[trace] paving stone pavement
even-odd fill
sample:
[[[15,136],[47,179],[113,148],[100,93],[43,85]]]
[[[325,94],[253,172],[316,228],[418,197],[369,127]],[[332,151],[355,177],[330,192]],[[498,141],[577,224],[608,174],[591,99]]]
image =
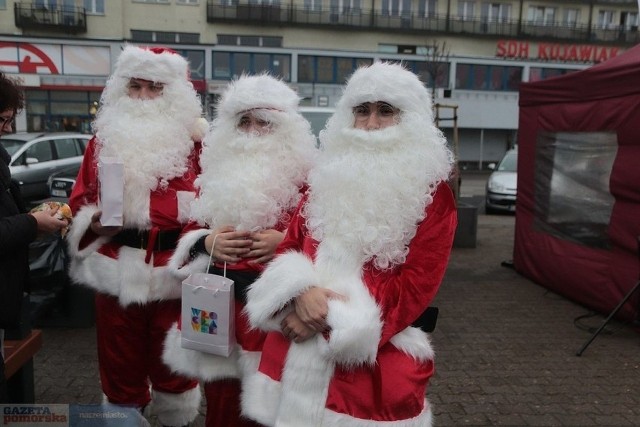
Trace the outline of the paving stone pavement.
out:
[[[430,384],[428,396],[433,406],[435,426],[640,426],[640,335],[637,329],[614,321],[591,344],[580,358],[575,353],[591,336],[589,329],[597,328],[605,318],[600,315],[573,322],[580,316],[588,314],[589,310],[545,289],[501,264],[512,259],[515,218],[511,215],[485,215],[481,212],[478,217],[477,248],[455,248],[443,283],[435,303],[441,311],[432,339],[436,352],[436,372]],[[95,343],[95,330],[91,327],[82,329],[44,328],[44,346],[35,359],[36,402],[41,403],[71,403],[88,404],[101,402]],[[199,427],[205,425],[201,415],[193,425]]]

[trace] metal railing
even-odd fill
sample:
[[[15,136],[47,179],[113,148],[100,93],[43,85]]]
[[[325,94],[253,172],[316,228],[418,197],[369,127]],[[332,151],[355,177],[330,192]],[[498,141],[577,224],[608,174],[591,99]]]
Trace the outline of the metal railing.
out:
[[[43,7],[30,2],[14,3],[15,26],[19,28],[26,29],[47,30],[60,31],[73,34],[79,33],[83,33],[87,31],[85,7],[67,7],[63,6]]]
[[[423,16],[418,13],[411,12],[393,16],[382,12],[362,9],[346,9],[330,8],[326,10],[313,10],[297,5],[259,5],[251,4],[219,5],[210,0],[207,5],[207,21],[211,23],[222,22],[250,23],[268,26],[279,26],[283,25],[313,27],[328,27],[336,29],[391,30],[408,33],[418,33],[431,32],[445,34],[453,34],[494,37],[525,37],[531,39],[572,41],[577,42],[612,42],[628,45],[632,45],[640,42],[640,34],[637,27],[627,27],[619,25],[600,28],[583,24],[569,24],[558,22],[541,24],[529,21],[513,20],[462,19],[448,15],[434,15]]]

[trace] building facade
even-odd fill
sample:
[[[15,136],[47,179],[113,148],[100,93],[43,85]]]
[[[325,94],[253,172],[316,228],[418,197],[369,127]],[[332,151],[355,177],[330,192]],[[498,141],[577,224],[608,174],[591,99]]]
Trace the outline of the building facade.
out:
[[[21,79],[27,94],[27,108],[16,124],[23,130],[80,130],[88,133],[103,87],[124,43],[170,46],[190,61],[192,79],[203,100],[209,119],[214,115],[215,100],[228,81],[244,73],[270,72],[283,78],[300,94],[305,111],[317,131],[340,95],[345,80],[358,66],[378,60],[399,61],[417,73],[432,91],[440,126],[454,147],[462,167],[477,169],[499,159],[516,141],[518,121],[518,87],[521,82],[540,80],[576,71],[613,57],[640,41],[637,0],[546,1],[516,0],[493,1],[481,0],[67,0],[0,1],[0,69]]]

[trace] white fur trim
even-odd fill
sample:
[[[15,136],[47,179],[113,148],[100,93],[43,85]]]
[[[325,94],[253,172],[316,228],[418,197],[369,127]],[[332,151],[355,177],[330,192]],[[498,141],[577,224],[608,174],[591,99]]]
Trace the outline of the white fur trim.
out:
[[[91,219],[95,212],[99,210],[98,206],[93,204],[84,206],[75,213],[72,224],[66,237],[67,246],[68,248],[70,257],[79,257],[83,258],[96,251],[105,243],[110,240],[108,237],[100,236],[84,248],[80,250],[79,246],[81,240],[89,229],[91,223]]]
[[[238,113],[252,109],[261,108],[274,109],[285,112],[296,112],[300,98],[285,82],[263,73],[262,75],[250,76],[243,75],[241,78],[230,83],[226,90],[223,94],[218,105],[217,112],[219,117],[229,119],[235,121],[235,117]]]
[[[258,422],[263,425],[268,426],[274,426],[276,421],[276,417],[282,391],[282,386],[280,382],[274,380],[260,372],[256,373],[245,378],[242,383],[241,406],[243,415]]]
[[[378,351],[378,346],[381,337],[382,323],[380,319],[380,310],[371,298],[358,298],[352,294],[347,302],[339,300],[332,300],[328,301],[329,309],[326,321],[331,329],[330,338],[323,350],[328,356],[340,364],[348,367],[375,363]]]
[[[153,267],[153,261],[145,263],[146,250],[125,247],[121,247],[117,260],[96,252],[84,258],[76,257],[72,258],[69,273],[74,282],[86,285],[98,291],[118,297],[121,305],[126,306],[133,303],[144,303],[152,301],[181,298],[181,281],[169,273],[166,267]]]
[[[349,79],[342,96],[336,107],[350,112],[352,108],[365,102],[374,102],[381,101],[386,102],[398,108],[403,112],[417,113],[426,120],[432,121],[432,99],[425,85],[419,79],[417,75],[405,69],[403,65],[383,62],[376,62],[370,66],[362,67],[355,71]]]
[[[279,320],[282,316],[282,313],[274,318],[274,314],[281,312],[290,301],[305,290],[319,283],[311,260],[302,253],[294,252],[288,252],[278,256],[271,262],[258,279],[250,286],[247,296],[248,301],[245,309],[252,327],[267,330],[280,330]]]
[[[156,53],[148,49],[138,47],[131,45],[127,45],[119,56],[116,63],[114,74],[121,77],[128,78],[137,78],[162,83],[169,84],[175,81],[182,81],[186,80],[189,74],[189,68],[188,63],[185,58],[174,52],[170,52]]]
[[[193,273],[206,273],[209,260],[209,256],[205,254],[200,254],[194,260],[189,260],[189,253],[191,249],[200,237],[210,234],[212,230],[206,229],[200,229],[188,232],[181,237],[176,248],[167,265],[167,267],[171,273],[183,280]]]
[[[239,349],[234,350],[228,357],[224,357],[182,347],[181,331],[177,327],[177,322],[172,327],[167,333],[164,344],[164,348],[162,357],[164,362],[172,371],[185,376],[205,381],[212,381],[227,378],[240,378],[240,373],[238,366],[238,361]]]
[[[199,385],[194,388],[179,394],[168,393],[152,390],[152,397],[150,413],[157,416],[160,424],[170,426],[182,426],[194,421],[198,414],[201,398],[201,391]]]
[[[319,286],[328,288],[346,297],[346,301],[335,299],[329,300],[326,322],[331,328],[329,341],[319,340],[323,352],[326,356],[347,367],[375,363],[382,331],[381,311],[362,279],[362,266],[361,261],[358,257],[358,252],[338,238],[326,237],[319,245],[316,254],[315,268],[321,278]]]
[[[435,359],[435,353],[430,341],[429,335],[418,328],[412,327],[407,327],[402,331],[393,336],[390,340],[391,344],[406,354],[413,357],[417,362],[423,362]]]
[[[417,416],[411,419],[392,421],[377,421],[360,419],[328,410],[325,411],[322,424],[323,427],[431,427],[433,424],[432,410],[426,398],[423,412]]]

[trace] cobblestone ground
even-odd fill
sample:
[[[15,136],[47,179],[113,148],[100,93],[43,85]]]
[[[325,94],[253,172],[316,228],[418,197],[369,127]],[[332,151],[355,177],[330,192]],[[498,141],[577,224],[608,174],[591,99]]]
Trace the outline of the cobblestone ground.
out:
[[[512,259],[514,224],[514,216],[479,214],[477,248],[455,248],[452,254],[450,265],[435,304],[441,309],[437,327],[432,337],[437,356],[436,371],[428,392],[438,426],[640,426],[640,334],[629,326],[613,322],[588,348],[580,358],[574,354],[592,335],[587,329],[600,326],[603,316],[588,318],[574,324],[574,319],[586,314],[588,310],[533,283],[501,263]],[[95,330],[91,328],[78,329],[44,328],[44,347],[35,357],[36,400],[40,403],[101,403],[95,344]],[[204,426],[201,415],[193,425]]]

